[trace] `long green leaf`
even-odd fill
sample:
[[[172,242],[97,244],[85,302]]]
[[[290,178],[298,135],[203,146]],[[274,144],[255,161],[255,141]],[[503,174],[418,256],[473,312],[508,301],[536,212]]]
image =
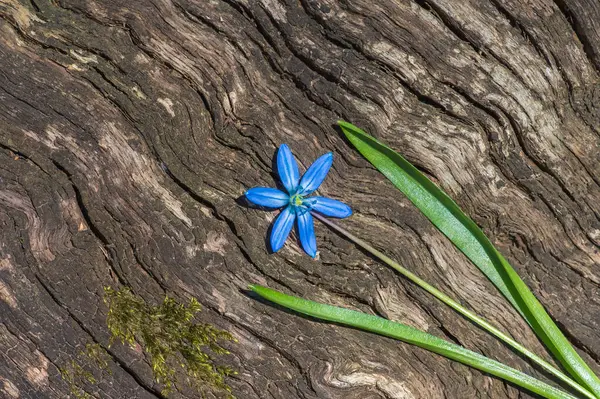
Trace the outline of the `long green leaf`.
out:
[[[366,242],[330,220],[313,211],[313,217],[317,219],[386,264],[408,279],[467,319],[480,327],[512,348],[520,354],[569,386],[588,399],[597,399],[595,395],[590,392],[560,370],[516,341],[479,315],[466,308],[452,298],[428,283],[406,268]]]
[[[445,234],[490,280],[521,314],[540,338],[570,374],[579,382],[600,398],[600,380],[574,349],[540,303],[504,257],[499,253],[481,230],[458,206],[452,199],[400,155],[350,123],[339,121],[339,125],[350,142],[357,148],[359,152],[381,172],[421,210],[439,230]]]
[[[320,319],[338,323],[393,338],[415,345],[508,381],[548,399],[575,399],[575,397],[513,368],[475,352],[409,326],[379,317],[347,309],[319,303],[288,295],[269,288],[257,285],[251,285],[250,289],[262,297],[270,301],[303,314]]]

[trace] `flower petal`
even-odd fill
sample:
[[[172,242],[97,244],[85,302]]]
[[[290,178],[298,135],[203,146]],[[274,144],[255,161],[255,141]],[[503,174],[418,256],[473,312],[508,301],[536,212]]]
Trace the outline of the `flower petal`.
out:
[[[307,205],[313,210],[318,212],[326,216],[340,218],[346,218],[352,214],[352,210],[349,206],[344,203],[340,201],[325,197],[315,196],[316,197],[311,197],[304,200]]]
[[[316,256],[317,248],[316,241],[316,237],[314,231],[314,227],[313,218],[309,211],[307,210],[303,212],[298,212],[297,216],[298,226],[298,231],[301,244],[305,252],[313,258]]]
[[[271,188],[259,187],[255,187],[250,189],[246,191],[245,195],[248,200],[257,205],[272,208],[279,208],[284,206],[289,203],[289,196],[285,193],[277,189]]]
[[[307,170],[300,181],[298,193],[301,195],[308,195],[317,189],[323,181],[328,173],[333,161],[333,153],[330,152],[319,157]]]
[[[287,206],[278,216],[273,225],[270,237],[270,242],[272,251],[275,252],[279,251],[283,246],[293,226],[294,221],[296,214],[293,210],[291,206]]]
[[[286,144],[282,144],[279,148],[277,156],[277,170],[281,181],[289,194],[294,194],[297,188],[299,180],[299,172],[296,160],[295,159],[289,148]]]

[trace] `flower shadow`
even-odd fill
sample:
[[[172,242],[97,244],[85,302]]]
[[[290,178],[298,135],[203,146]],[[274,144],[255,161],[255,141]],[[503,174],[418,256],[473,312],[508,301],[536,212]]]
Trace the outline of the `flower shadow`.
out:
[[[240,195],[235,201],[237,205],[247,208],[255,209],[265,211],[273,211],[273,209],[257,205],[249,201],[244,195]],[[272,254],[274,253],[271,247],[270,242],[270,238],[273,227],[274,222],[277,216],[276,216],[270,224],[265,237],[264,240],[266,248],[268,248],[268,253]]]

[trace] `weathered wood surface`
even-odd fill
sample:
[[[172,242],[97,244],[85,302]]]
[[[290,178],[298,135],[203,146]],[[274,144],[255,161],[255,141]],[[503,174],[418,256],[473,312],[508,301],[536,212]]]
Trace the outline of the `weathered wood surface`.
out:
[[[356,215],[340,223],[388,252],[414,271],[512,332],[521,341],[543,352],[532,333],[474,267],[397,191],[355,153],[332,126],[339,117],[354,122],[399,150],[434,179],[478,222],[524,277],[587,360],[600,372],[600,82],[600,3],[592,0],[339,1],[287,0],[164,0],[142,1],[90,0],[0,0],[0,396],[8,398],[66,398],[70,389],[59,373],[89,343],[108,344],[102,286],[128,285],[150,302],[160,302],[166,293],[182,300],[194,296],[206,307],[200,318],[232,332],[239,340],[226,360],[240,372],[229,381],[237,398],[513,398],[530,396],[496,379],[411,346],[337,326],[322,324],[276,310],[245,295],[246,283],[256,282],[313,299],[380,314],[418,327],[538,375],[523,360],[323,226],[316,225],[320,257],[311,261],[292,241],[277,255],[267,254],[264,237],[274,214],[248,208],[238,199],[249,186],[273,186],[272,160],[277,145],[288,142],[304,167],[325,151],[335,151],[335,164],[320,193],[349,202]],[[81,388],[99,398],[161,398],[147,360],[137,351],[117,344],[110,349],[112,374]],[[196,397],[184,387],[169,397]]]

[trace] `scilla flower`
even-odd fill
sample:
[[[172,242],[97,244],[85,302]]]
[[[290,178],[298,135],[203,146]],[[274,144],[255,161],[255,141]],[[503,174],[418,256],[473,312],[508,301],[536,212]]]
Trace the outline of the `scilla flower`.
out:
[[[317,196],[309,197],[321,184],[325,178],[333,162],[333,153],[328,153],[318,158],[308,169],[300,180],[298,166],[287,144],[282,144],[279,148],[277,156],[277,172],[286,192],[274,188],[258,187],[249,189],[245,194],[246,198],[253,203],[267,208],[284,208],[277,217],[273,225],[270,238],[271,251],[276,252],[282,248],[296,220],[297,228],[302,247],[307,254],[314,258],[317,251],[316,240],[311,212],[317,212],[325,216],[344,218],[352,214],[351,208],[342,202],[329,198]]]

